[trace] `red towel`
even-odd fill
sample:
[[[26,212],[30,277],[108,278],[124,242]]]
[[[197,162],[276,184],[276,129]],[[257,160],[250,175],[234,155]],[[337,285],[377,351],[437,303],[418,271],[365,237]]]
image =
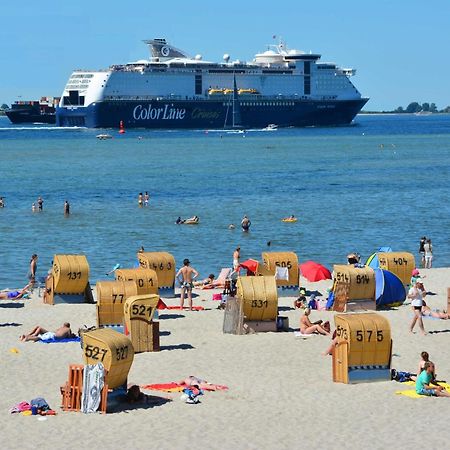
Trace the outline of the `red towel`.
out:
[[[184,388],[189,387],[184,383],[180,383],[173,382],[169,383],[164,383],[143,385],[139,386],[143,389],[158,390],[169,392],[177,392],[177,391],[181,392]],[[208,384],[202,384],[201,389],[208,391],[224,390],[228,390],[228,387],[224,385],[220,385],[207,383]]]
[[[181,308],[180,306],[167,306],[166,304],[166,308],[170,310],[182,310],[185,308]],[[197,311],[201,311],[205,310],[205,308],[201,306],[193,306],[192,309]]]

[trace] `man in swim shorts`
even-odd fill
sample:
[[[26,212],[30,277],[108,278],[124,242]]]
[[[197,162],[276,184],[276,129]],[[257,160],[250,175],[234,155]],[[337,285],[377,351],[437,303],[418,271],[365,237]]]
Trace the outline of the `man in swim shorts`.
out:
[[[424,365],[422,372],[417,376],[416,383],[416,394],[427,396],[450,397],[450,392],[446,391],[442,386],[436,386],[431,384],[432,379],[434,371],[434,364],[428,361]]]
[[[190,263],[189,259],[184,259],[182,268],[180,268],[176,275],[176,277],[180,283],[181,287],[180,306],[182,310],[184,306],[184,300],[186,293],[188,298],[189,304],[189,309],[192,310],[192,294],[193,282],[198,275],[198,272],[194,268],[190,267]]]
[[[29,334],[20,336],[19,340],[23,342],[29,341],[33,341],[35,342],[41,340],[47,341],[48,340],[55,340],[73,337],[74,336],[72,332],[70,327],[70,323],[64,323],[63,326],[59,327],[55,332],[51,332],[39,326],[34,327],[32,331]]]

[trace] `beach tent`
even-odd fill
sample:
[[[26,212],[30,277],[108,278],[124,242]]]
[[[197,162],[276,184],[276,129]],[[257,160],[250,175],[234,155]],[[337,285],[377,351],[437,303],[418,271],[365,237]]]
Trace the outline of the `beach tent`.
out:
[[[376,292],[375,294],[377,307],[391,305],[389,306],[401,304],[405,301],[406,295],[406,290],[401,280],[393,273],[387,270],[381,269],[375,269],[375,278]]]
[[[365,265],[375,269],[379,268],[379,264],[378,255],[379,252],[391,252],[393,251],[391,247],[389,246],[383,246],[385,247],[380,247],[376,252],[371,255],[370,255],[365,264]]]

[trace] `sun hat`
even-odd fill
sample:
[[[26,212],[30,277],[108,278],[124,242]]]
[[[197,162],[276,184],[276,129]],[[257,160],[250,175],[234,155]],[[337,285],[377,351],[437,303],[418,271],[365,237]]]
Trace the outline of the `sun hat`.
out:
[[[412,276],[416,276],[419,275],[419,269],[415,268],[412,270]]]
[[[423,284],[423,282],[421,278],[417,278],[415,282],[417,284]]]

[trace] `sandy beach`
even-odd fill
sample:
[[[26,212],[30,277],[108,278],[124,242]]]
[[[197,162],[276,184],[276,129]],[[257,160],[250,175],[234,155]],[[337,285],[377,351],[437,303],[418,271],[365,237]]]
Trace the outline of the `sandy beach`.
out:
[[[279,298],[280,315],[289,317],[291,331],[237,336],[222,334],[223,313],[212,299],[212,291],[197,291],[194,304],[204,306],[206,311],[160,311],[161,352],[136,354],[129,376],[129,381],[138,384],[162,383],[181,380],[191,374],[214,383],[228,385],[229,391],[207,392],[196,406],[182,402],[179,393],[144,392],[164,399],[155,406],[122,404],[116,411],[105,415],[62,412],[59,388],[67,379],[69,363],[83,363],[79,343],[54,344],[20,343],[17,337],[38,324],[52,330],[69,320],[73,329],[96,324],[95,304],[45,306],[35,290],[32,300],[0,301],[1,367],[1,385],[2,447],[7,449],[45,447],[78,448],[86,444],[107,448],[149,448],[260,449],[308,447],[371,448],[422,446],[442,448],[450,435],[445,419],[450,411],[450,398],[413,398],[396,395],[394,391],[409,388],[394,381],[349,385],[333,383],[331,373],[332,358],[320,355],[330,343],[329,337],[315,336],[307,339],[295,338],[293,331],[297,329],[301,312],[292,308],[294,298]],[[390,321],[393,339],[392,367],[406,371],[416,371],[420,352],[426,350],[437,366],[438,378],[450,380],[449,321],[424,319],[427,336],[409,333],[412,310],[407,305],[380,313]],[[421,270],[426,289],[434,294],[426,298],[432,308],[446,309],[450,268]],[[38,416],[9,415],[9,408],[23,400],[28,401],[41,395],[59,414],[40,421]],[[311,318],[329,320],[334,328],[333,311],[313,311]],[[309,283],[303,281],[304,287],[324,293],[330,282]],[[171,299],[167,304],[177,304],[179,300]]]

